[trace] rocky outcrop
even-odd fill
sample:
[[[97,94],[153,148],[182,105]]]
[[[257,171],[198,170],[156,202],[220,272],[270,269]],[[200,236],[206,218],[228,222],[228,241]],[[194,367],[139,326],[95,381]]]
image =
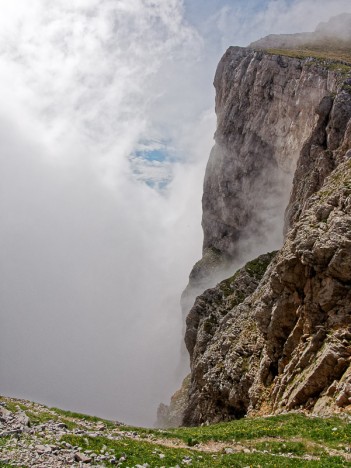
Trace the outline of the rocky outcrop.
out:
[[[242,48],[230,48],[220,62],[215,79],[218,123],[215,144],[206,170],[203,204],[204,252],[214,248],[220,257],[239,261],[255,249],[266,250],[267,236],[276,231],[276,223],[285,229],[284,245],[269,265],[264,275],[251,283],[245,273],[246,267],[228,280],[207,291],[196,300],[188,315],[185,339],[191,360],[191,379],[183,423],[190,425],[241,417],[247,414],[261,414],[294,410],[300,408],[322,414],[351,408],[351,128],[351,66],[341,62],[313,57],[301,59]],[[205,273],[199,262],[196,267],[195,279]],[[290,200],[284,196],[291,187]],[[230,284],[228,296],[223,292]]]
[[[299,220],[288,234],[284,247],[278,255],[273,269],[259,292],[259,296],[252,298],[255,318],[264,342],[259,374],[253,387],[256,393],[264,394],[262,390],[269,388],[268,395],[251,406],[258,409],[264,400],[274,411],[289,410],[304,407],[320,413],[350,405],[347,399],[341,402],[341,394],[347,392],[350,370],[351,346],[351,163],[346,152],[345,161],[328,177],[320,190],[310,198]],[[325,408],[326,396],[330,398],[329,408]],[[347,146],[351,148],[351,139],[347,137]]]
[[[223,364],[214,350],[218,336],[224,336],[227,325],[231,320],[231,311],[241,304],[247,297],[255,291],[275,253],[275,252],[259,257],[255,260],[248,263],[231,277],[219,283],[216,287],[207,290],[197,298],[194,305],[190,311],[186,322],[187,326],[185,341],[191,360],[191,381],[189,389],[187,405],[183,411],[184,415],[183,422],[188,425],[198,421],[204,422],[203,415],[208,421],[207,415],[211,414],[211,421],[229,419],[234,410],[227,405],[230,389],[221,387],[224,380],[219,378],[220,374],[224,371]],[[245,344],[242,353],[243,358],[237,362],[237,371],[242,364],[246,367],[246,358],[253,350]],[[221,349],[220,353],[222,357],[226,354],[233,343],[235,332],[230,337],[226,336],[226,343]],[[244,414],[243,395],[237,401],[237,412]],[[242,316],[237,319],[245,321],[246,317]],[[242,344],[243,337],[236,336]],[[212,363],[208,365],[207,359]]]
[[[62,468],[82,466],[84,462],[88,466],[100,466],[105,464],[114,465],[120,464],[127,459],[122,456],[116,458],[115,454],[105,446],[96,447],[97,454],[91,450],[82,451],[82,447],[74,446],[67,442],[64,438],[77,437],[94,439],[103,436],[111,440],[118,440],[122,437],[115,432],[124,424],[110,421],[104,421],[94,417],[67,412],[53,408],[50,409],[37,403],[5,397],[0,397],[0,467],[6,467],[19,466],[23,467]]]
[[[289,232],[283,248],[271,263],[262,281],[252,294],[225,314],[224,318],[217,322],[211,317],[221,313],[221,307],[216,307],[207,318],[203,318],[196,341],[187,339],[192,362],[192,378],[187,409],[184,420],[185,424],[197,424],[208,421],[217,421],[240,417],[245,414],[268,413],[303,408],[323,414],[349,406],[351,402],[351,229],[351,160],[345,160],[326,180],[321,190],[311,197],[300,219]],[[205,292],[204,305],[199,297],[189,315],[188,334],[193,335],[193,317],[201,305],[200,311],[211,310],[212,304]],[[212,327],[206,326],[208,320]],[[210,332],[205,335],[205,328]]]
[[[192,360],[203,354],[212,338],[219,324],[230,311],[236,306],[243,302],[245,298],[254,292],[263,276],[268,266],[275,254],[274,252],[260,256],[254,260],[247,263],[244,267],[240,269],[231,277],[221,282],[215,287],[207,290],[201,295],[196,300],[186,319],[186,326],[185,342],[189,353]]]
[[[162,403],[159,406],[157,410],[157,416],[156,427],[161,428],[168,428],[181,426],[183,422],[185,408],[187,407],[187,403],[189,391],[190,379],[190,374],[185,377],[179,390],[178,390],[172,395],[171,400],[169,405]]]

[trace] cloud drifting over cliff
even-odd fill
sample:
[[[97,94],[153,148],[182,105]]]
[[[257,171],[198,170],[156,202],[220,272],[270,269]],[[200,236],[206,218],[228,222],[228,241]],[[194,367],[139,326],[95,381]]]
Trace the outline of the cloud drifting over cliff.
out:
[[[156,413],[156,405],[176,388],[182,326],[178,300],[193,261],[201,254],[200,213],[201,179],[196,176],[205,163],[214,127],[213,116],[201,102],[199,93],[190,100],[197,78],[195,63],[202,47],[201,39],[194,29],[184,23],[180,1],[132,1],[46,2],[37,0],[25,7],[22,2],[0,3],[3,41],[0,51],[0,127],[2,146],[0,179],[2,190],[1,205],[2,223],[0,391],[137,423],[152,423]],[[163,140],[173,142],[174,163],[159,164],[157,170],[170,172],[171,182],[163,194],[139,182],[132,156],[139,148],[149,148]],[[141,162],[137,169],[147,178],[159,177],[151,168]]]
[[[180,294],[192,265],[201,253],[200,206],[202,180],[215,126],[212,81],[216,63],[226,47],[236,43],[245,44],[269,32],[293,32],[300,16],[302,30],[309,24],[301,9],[316,7],[314,21],[326,19],[332,7],[326,2],[269,2],[257,11],[257,2],[219,2],[219,11],[214,11],[212,2],[192,2],[202,14],[197,17],[191,14],[188,1],[172,0],[34,0],[30,2],[0,0],[0,134],[2,150],[0,157],[0,210],[3,221],[0,230],[1,247],[0,392],[21,396],[80,411],[87,411],[140,424],[151,424],[155,414],[156,405],[173,391],[180,378],[174,373],[178,363],[182,324],[178,306]],[[142,182],[151,180],[159,187],[165,179],[169,181],[161,193]],[[138,157],[162,151],[161,161]],[[334,13],[347,4],[333,1]]]
[[[210,36],[212,40],[219,41],[223,50],[230,45],[246,46],[250,43],[269,34],[281,34],[313,31],[320,22],[326,21],[331,17],[346,12],[351,12],[351,6],[349,0],[336,0],[332,2],[325,0],[268,0],[230,1],[222,0],[209,6],[210,16],[198,15],[199,29]],[[195,4],[189,0],[194,9],[193,14],[196,22]]]

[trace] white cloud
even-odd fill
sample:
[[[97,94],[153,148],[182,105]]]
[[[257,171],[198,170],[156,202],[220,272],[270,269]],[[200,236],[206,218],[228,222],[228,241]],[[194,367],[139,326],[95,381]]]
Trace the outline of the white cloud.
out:
[[[326,21],[331,17],[344,12],[351,12],[351,5],[349,0],[333,0],[333,2],[326,0],[275,0],[263,1],[256,0],[251,2],[231,1],[223,2],[224,4],[212,17],[208,24],[209,29],[216,31],[221,40],[221,47],[224,49],[231,45],[245,46],[254,41],[269,34],[277,34],[313,31],[320,22]]]
[[[184,23],[181,2],[174,0],[95,1],[79,2],[36,0],[30,8],[18,1],[14,9],[6,3],[0,3],[1,18],[7,15],[8,27],[2,30],[2,47],[0,51],[0,127],[2,146],[0,179],[2,190],[1,211],[4,222],[1,228],[2,260],[0,391],[136,423],[153,423],[157,404],[175,389],[180,377],[175,375],[179,360],[182,326],[178,300],[191,266],[201,251],[200,215],[201,177],[197,175],[207,159],[208,148],[200,156],[192,148],[188,163],[168,170],[175,175],[171,187],[163,196],[134,179],[128,158],[143,142],[158,139],[176,141],[178,154],[185,150],[179,143],[197,127],[190,122],[207,104],[196,105],[179,95],[179,75],[184,65],[188,76],[180,79],[182,89],[192,81],[189,64],[201,49],[202,43],[196,32]],[[164,175],[165,166],[153,162],[151,176],[157,180]],[[144,180],[150,168],[143,166]]]
[[[267,33],[295,27],[300,17],[303,28],[309,24],[301,12],[301,4],[316,6],[314,21],[324,18],[334,8],[325,2],[295,2],[286,9],[284,1],[270,2],[269,7],[257,16],[250,17],[237,2],[228,2],[228,8],[209,18],[196,30],[185,21],[182,0],[33,0],[29,2],[0,0],[0,135],[2,151],[0,156],[1,266],[0,391],[139,424],[152,422],[158,402],[168,397],[180,378],[174,374],[179,360],[182,324],[178,302],[192,265],[201,254],[201,194],[204,169],[208,156],[215,124],[212,83],[216,63],[228,45],[247,43]],[[175,162],[143,164],[141,179],[152,178],[157,182],[171,174],[170,186],[162,195],[135,180],[128,156],[153,141],[171,145]],[[344,1],[332,2],[340,8]]]

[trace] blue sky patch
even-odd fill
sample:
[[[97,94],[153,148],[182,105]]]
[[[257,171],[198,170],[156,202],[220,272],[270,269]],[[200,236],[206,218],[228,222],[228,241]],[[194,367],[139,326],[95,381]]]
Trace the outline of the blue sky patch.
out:
[[[162,142],[149,141],[140,143],[139,147],[135,152],[130,155],[129,160],[133,176],[140,182],[145,184],[151,188],[161,192],[165,190],[173,178],[173,165],[179,160],[171,146]]]
[[[138,151],[135,152],[136,157],[144,159],[150,161],[157,161],[162,162],[168,159],[168,155],[167,150],[162,148],[163,149],[158,149]]]

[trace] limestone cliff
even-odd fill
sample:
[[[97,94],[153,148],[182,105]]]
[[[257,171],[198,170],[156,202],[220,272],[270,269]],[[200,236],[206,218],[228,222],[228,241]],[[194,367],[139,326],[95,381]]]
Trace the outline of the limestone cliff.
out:
[[[274,225],[282,220],[289,197],[287,187],[291,182],[300,153],[306,140],[310,137],[312,128],[317,124],[321,113],[328,114],[332,97],[337,91],[339,74],[309,59],[303,60],[244,48],[230,47],[219,64],[215,77],[217,122],[216,143],[211,153],[204,180],[203,209],[204,250],[215,249],[232,258],[242,257],[251,246],[247,246],[247,237],[252,238],[254,244],[263,244],[275,229]]]
[[[215,77],[217,125],[215,141],[206,169],[202,202],[203,210],[202,224],[204,233],[203,256],[191,271],[189,284],[182,297],[184,316],[188,312],[196,296],[225,276],[231,274],[234,265],[238,265],[266,251],[272,250],[282,243],[284,212],[289,200],[289,189],[301,150],[329,99],[336,92],[340,75],[327,67],[321,67],[318,61],[309,59],[302,60],[239,47],[230,47],[219,63]],[[324,106],[323,98],[328,99]]]
[[[246,414],[278,412],[300,408],[321,413],[351,408],[351,189],[351,64],[345,58],[347,36],[343,37],[343,58],[335,59],[336,49],[320,55],[315,53],[318,42],[310,42],[301,55],[285,46],[285,52],[230,47],[220,62],[215,76],[217,125],[214,144],[205,175],[203,204],[204,256],[192,272],[190,283],[198,291],[205,278],[234,262],[239,264],[250,254],[263,253],[280,243],[275,233],[285,224],[283,246],[265,270],[273,255],[259,258],[251,264],[264,264],[259,276],[250,276],[250,263],[230,278],[199,296],[187,317],[186,343],[191,357],[191,377],[187,401],[182,411],[184,424],[196,424],[240,417]],[[316,30],[318,34],[333,29],[334,20]]]

